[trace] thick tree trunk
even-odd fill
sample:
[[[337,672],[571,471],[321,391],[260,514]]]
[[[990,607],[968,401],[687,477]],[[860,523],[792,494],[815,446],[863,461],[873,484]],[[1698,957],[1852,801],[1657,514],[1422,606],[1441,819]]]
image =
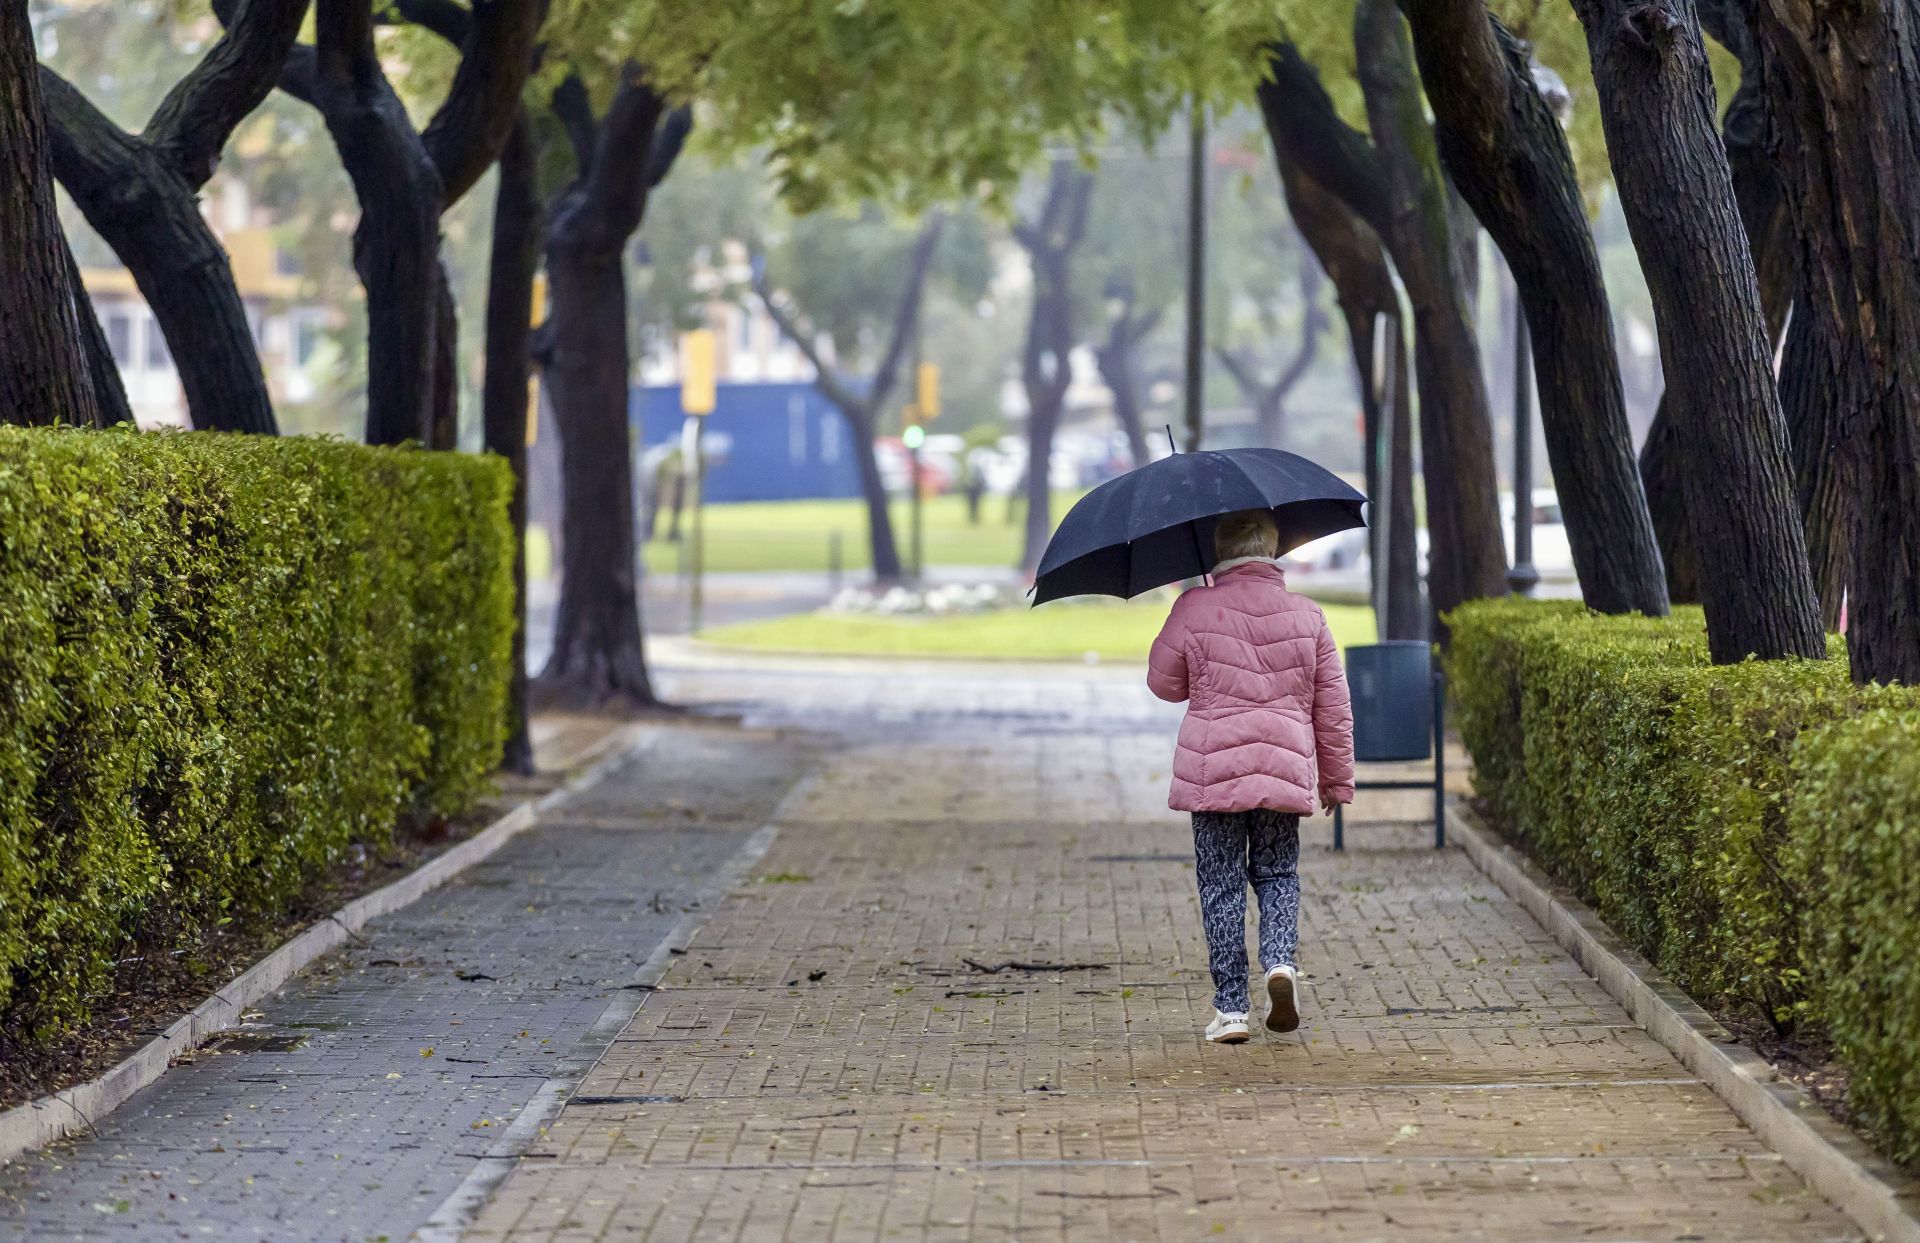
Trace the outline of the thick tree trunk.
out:
[[[1027,503],[1021,567],[1029,574],[1036,573],[1051,534],[1051,460],[1054,439],[1072,377],[1071,350],[1075,343],[1071,280],[1072,254],[1084,236],[1093,177],[1069,158],[1055,158],[1050,169],[1047,193],[1038,220],[1015,225],[1015,235],[1029,255],[1033,270],[1033,306],[1023,349],[1022,382],[1028,401],[1028,461],[1025,485]]]
[[[1575,566],[1587,604],[1601,612],[1663,615],[1669,610],[1664,571],[1631,444],[1605,287],[1565,135],[1532,81],[1525,50],[1488,15],[1483,0],[1433,0],[1407,6],[1424,90],[1435,111],[1434,132],[1439,154],[1458,189],[1503,251],[1523,304],[1533,351],[1545,438]]]
[[[1692,0],[1575,0],[1586,33],[1621,201],[1655,306],[1663,359],[1681,436],[1692,460],[1685,477],[1686,509],[1700,556],[1710,652],[1716,661],[1822,655],[1825,647],[1793,491],[1786,432],[1771,371],[1770,351],[1752,261],[1713,112],[1713,89]]]
[[[508,732],[501,763],[508,771],[524,774],[534,772],[534,757],[528,726],[530,716],[526,662],[527,590],[526,586],[527,464],[532,300],[540,253],[541,229],[537,151],[530,120],[520,115],[501,151],[490,256],[482,408],[484,450],[504,458],[514,474],[510,513],[514,542],[514,628],[508,710]]]
[[[32,425],[63,424],[95,427],[99,418],[77,315],[87,313],[84,292],[72,284],[66,245],[57,214],[33,38],[25,0],[0,0],[0,270],[6,274],[0,281],[0,421]]]
[[[572,234],[565,207],[550,220],[546,263],[553,309],[551,356],[543,372],[560,429],[563,479],[562,507],[565,554],[552,653],[540,679],[570,701],[592,707],[616,701],[643,707],[657,703],[645,659],[640,626],[628,408],[629,362],[622,246],[607,249],[584,244]]]
[[[1824,335],[1819,318],[1801,305],[1789,317],[1778,383],[1793,459],[1796,491],[1806,537],[1809,563],[1820,604],[1823,629],[1837,631],[1850,568],[1850,519],[1856,479],[1850,477],[1855,465],[1842,445],[1834,444],[1823,422],[1843,402],[1864,400],[1855,387],[1861,376],[1830,370],[1841,353]]]
[[[1913,361],[1920,356],[1920,49],[1920,0],[1871,0],[1843,6],[1796,0],[1752,0],[1747,9],[1760,52],[1787,208],[1797,246],[1801,296],[1793,311],[1805,375],[1796,382],[1809,407],[1793,417],[1803,436],[1801,495],[1816,526],[1844,519],[1849,653],[1855,680],[1920,683],[1920,378]],[[1816,543],[1835,539],[1833,532],[1815,530]]]
[[[1386,239],[1413,309],[1423,459],[1430,537],[1429,598],[1436,617],[1469,599],[1507,595],[1506,566],[1493,454],[1490,406],[1465,296],[1458,246],[1449,215],[1447,188],[1413,68],[1412,46],[1403,19],[1391,0],[1361,0],[1355,15],[1355,40],[1370,126],[1389,193]]]
[[[554,105],[575,140],[578,175],[554,200],[548,212],[546,246],[551,318],[542,330],[546,387],[562,444],[562,579],[552,652],[539,684],[570,703],[650,707],[658,704],[645,659],[640,618],[629,405],[630,372],[623,256],[644,215],[650,189],[666,174],[684,139],[691,115],[680,109],[663,125],[664,101],[646,85],[641,69],[630,65],[603,118],[593,119],[578,81],[554,93]]]
[[[1702,28],[1736,56],[1741,65],[1741,82],[1725,112],[1721,129],[1734,191],[1756,271],[1768,342],[1778,343],[1797,284],[1797,272],[1782,188],[1768,145],[1768,117],[1757,48],[1738,0],[1705,0],[1698,13]],[[1640,469],[1667,572],[1669,596],[1674,603],[1699,603],[1699,565],[1688,524],[1682,480],[1687,467],[1685,448],[1675,424],[1670,394],[1662,393],[1640,455]],[[1800,405],[1813,396],[1782,372],[1781,399],[1795,453],[1796,484],[1804,506],[1811,491],[1800,443],[1809,419],[1818,413]],[[1809,526],[1810,548],[1828,629],[1838,624],[1838,596],[1828,592],[1819,561],[1821,540],[1812,533],[1813,515],[1802,513]]]
[[[1389,263],[1377,235],[1354,211],[1289,160],[1283,144],[1275,143],[1275,153],[1290,215],[1332,285],[1347,331],[1363,418],[1366,481],[1373,514],[1369,548],[1375,566],[1387,559],[1386,600],[1379,599],[1377,574],[1374,603],[1380,637],[1388,639],[1422,639],[1427,631],[1420,603],[1415,511],[1413,506],[1412,401],[1403,318]],[[1387,446],[1390,487],[1381,488],[1379,445],[1382,402],[1374,379],[1376,322],[1385,315],[1393,351],[1387,381],[1391,386],[1394,431]],[[1390,534],[1390,547],[1382,547],[1381,532]]]

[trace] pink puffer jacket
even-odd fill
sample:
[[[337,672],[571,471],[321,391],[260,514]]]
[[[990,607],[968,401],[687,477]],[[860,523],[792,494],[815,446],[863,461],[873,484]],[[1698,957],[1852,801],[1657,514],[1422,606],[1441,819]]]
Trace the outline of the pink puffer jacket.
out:
[[[1161,700],[1190,702],[1178,736],[1169,806],[1180,811],[1232,812],[1262,808],[1311,814],[1316,791],[1342,804],[1353,800],[1352,709],[1343,668],[1324,615],[1315,603],[1286,589],[1283,571],[1270,561],[1233,564],[1215,576],[1214,585],[1192,589],[1179,598],[1149,654],[1148,686]]]

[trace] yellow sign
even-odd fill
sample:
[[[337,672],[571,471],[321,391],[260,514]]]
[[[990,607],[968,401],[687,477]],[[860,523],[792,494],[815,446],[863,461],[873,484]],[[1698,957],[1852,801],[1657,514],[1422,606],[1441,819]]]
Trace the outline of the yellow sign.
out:
[[[529,367],[528,404],[525,439],[525,445],[530,448],[537,444],[540,406],[540,380],[536,369]],[[537,330],[546,318],[547,294],[548,290],[546,273],[536,272],[531,292],[530,325]]]
[[[940,370],[937,363],[923,362],[918,365],[916,376],[916,391],[914,405],[915,422],[929,422],[938,418],[940,413]]]
[[[686,415],[706,416],[712,412],[716,402],[716,341],[714,333],[708,329],[696,329],[682,334],[680,341],[681,387],[681,406]]]

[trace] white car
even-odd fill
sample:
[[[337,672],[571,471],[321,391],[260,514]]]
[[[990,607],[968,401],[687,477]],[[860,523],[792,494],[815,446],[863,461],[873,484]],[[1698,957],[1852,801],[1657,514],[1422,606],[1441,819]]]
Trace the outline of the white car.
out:
[[[1532,492],[1532,564],[1543,579],[1572,580],[1575,576],[1569,543],[1556,491],[1551,488],[1538,488]],[[1510,565],[1513,558],[1513,495],[1506,491],[1501,499],[1503,541]]]

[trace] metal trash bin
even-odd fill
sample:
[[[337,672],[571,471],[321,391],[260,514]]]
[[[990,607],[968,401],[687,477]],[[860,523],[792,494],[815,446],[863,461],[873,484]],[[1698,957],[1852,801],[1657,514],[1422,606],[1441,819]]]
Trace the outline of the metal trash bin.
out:
[[[1346,669],[1353,710],[1355,757],[1360,762],[1428,759],[1432,745],[1432,651],[1424,641],[1387,641],[1347,648]]]
[[[1355,762],[1409,761],[1433,758],[1434,772],[1431,781],[1388,780],[1355,782],[1356,789],[1432,789],[1434,797],[1435,848],[1445,845],[1444,762],[1444,677],[1434,664],[1430,647],[1425,641],[1388,641],[1346,648],[1345,660],[1354,721]],[[1334,813],[1334,849],[1344,850],[1344,810],[1337,806]]]

